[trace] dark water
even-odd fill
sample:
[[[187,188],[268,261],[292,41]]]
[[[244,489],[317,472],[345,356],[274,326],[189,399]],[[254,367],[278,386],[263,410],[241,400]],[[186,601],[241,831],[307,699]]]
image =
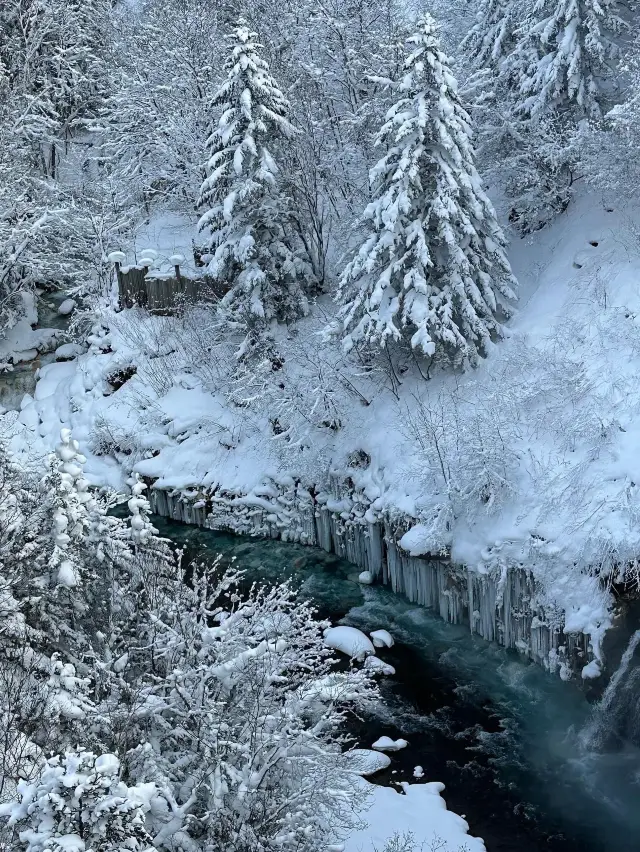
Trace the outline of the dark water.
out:
[[[423,766],[425,779],[445,782],[448,807],[467,818],[472,834],[483,837],[490,852],[542,852],[547,849],[568,852],[640,852],[640,756],[637,750],[620,743],[604,754],[585,747],[584,731],[592,724],[593,709],[575,685],[564,683],[511,653],[471,636],[466,628],[447,625],[426,610],[407,603],[384,588],[359,586],[354,567],[322,551],[274,542],[240,538],[154,518],[162,534],[187,547],[187,557],[221,554],[225,565],[233,559],[247,574],[247,583],[258,578],[272,583],[293,577],[305,597],[313,599],[321,616],[367,630],[386,628],[393,634],[396,644],[377,653],[396,668],[396,676],[381,679],[383,700],[374,716],[351,725],[359,746],[368,747],[381,735],[407,738],[410,747],[393,755],[391,768],[375,776],[376,783],[391,784],[412,780],[415,765]]]

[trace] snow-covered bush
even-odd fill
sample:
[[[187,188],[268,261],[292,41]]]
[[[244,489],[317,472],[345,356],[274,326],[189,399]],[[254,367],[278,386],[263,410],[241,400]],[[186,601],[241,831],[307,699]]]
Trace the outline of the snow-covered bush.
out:
[[[96,755],[84,750],[50,758],[37,779],[18,783],[18,800],[0,807],[0,816],[8,817],[7,828],[13,831],[13,849],[25,852],[133,852],[154,852],[152,840],[145,827],[145,812],[148,808],[148,799],[153,793],[153,785],[130,788],[119,780],[120,760],[113,754]]]
[[[219,578],[195,572],[191,588],[183,587],[155,613],[149,627],[153,637],[153,678],[146,679],[145,701],[136,715],[146,720],[144,741],[128,757],[130,772],[155,782],[169,809],[155,827],[155,842],[160,848],[198,843],[200,848],[251,850],[318,850],[349,825],[362,794],[353,778],[341,771],[342,725],[350,710],[373,698],[375,690],[366,671],[336,671],[331,653],[323,643],[322,629],[328,625],[317,621],[309,604],[300,602],[290,587],[252,588],[241,594],[238,577],[228,573]],[[141,641],[141,661],[148,652]]]

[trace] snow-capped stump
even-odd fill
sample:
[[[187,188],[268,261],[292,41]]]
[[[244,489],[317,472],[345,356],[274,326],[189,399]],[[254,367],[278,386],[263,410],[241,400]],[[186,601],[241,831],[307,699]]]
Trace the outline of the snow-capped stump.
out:
[[[61,303],[58,308],[58,314],[62,316],[67,316],[71,314],[75,309],[77,305],[76,301],[72,298],[68,298]]]
[[[404,739],[393,740],[386,736],[382,736],[377,741],[372,744],[372,749],[380,751],[388,751],[392,752],[401,750],[408,746],[408,742]]]
[[[391,676],[395,674],[395,668],[391,665],[385,662],[376,656],[369,655],[366,659],[363,667],[375,675],[379,674],[387,676]]]
[[[169,263],[173,266],[178,266],[184,263],[185,259],[183,255],[179,254],[174,254],[169,257]]]
[[[146,248],[141,251],[140,256],[141,261],[146,258],[149,258],[154,260],[158,258],[158,252],[151,248]]]
[[[388,756],[370,749],[353,749],[344,753],[343,756],[347,770],[366,777],[372,775],[389,767],[391,760]]]
[[[126,256],[123,252],[119,251],[114,251],[107,256],[107,260],[112,264],[116,264],[117,263],[121,265],[126,262]]]
[[[359,583],[366,585],[371,585],[374,579],[372,573],[369,571],[364,571],[359,574],[358,579]]]
[[[86,347],[75,343],[66,343],[56,348],[55,353],[56,361],[67,361],[72,360],[76,357],[86,352]]]
[[[374,647],[379,648],[385,647],[389,648],[394,645],[394,640],[390,633],[383,629],[371,631],[370,635],[372,639]]]
[[[324,642],[327,647],[340,651],[348,655],[353,659],[361,661],[370,655],[375,655],[375,650],[373,645],[369,638],[361,631],[356,628],[348,626],[339,626],[328,628],[324,632]]]

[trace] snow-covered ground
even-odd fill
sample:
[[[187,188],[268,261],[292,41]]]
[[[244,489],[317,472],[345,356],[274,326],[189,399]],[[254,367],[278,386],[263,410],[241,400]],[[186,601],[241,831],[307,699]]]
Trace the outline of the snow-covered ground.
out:
[[[278,342],[283,362],[239,389],[228,382],[233,347],[216,346],[207,314],[191,315],[189,324],[132,311],[115,314],[107,308],[87,354],[73,361],[43,367],[35,396],[24,400],[19,426],[11,426],[14,449],[29,440],[44,449],[53,447],[62,425],[70,427],[88,458],[87,471],[94,482],[119,487],[131,466],[166,489],[221,490],[267,503],[274,483],[294,477],[327,493],[341,481],[341,500],[328,503],[337,512],[365,511],[367,521],[383,516],[414,527],[402,544],[414,555],[445,550],[470,569],[499,575],[510,566],[525,565],[542,581],[541,605],[566,611],[568,630],[589,632],[597,646],[608,621],[612,601],[593,575],[594,566],[609,573],[640,555],[640,397],[636,377],[640,362],[640,253],[632,210],[618,210],[595,195],[584,195],[548,229],[512,245],[511,259],[520,283],[519,313],[509,324],[509,338],[497,344],[478,369],[462,375],[438,372],[427,383],[409,359],[395,372],[400,389],[378,363],[367,370],[343,357],[336,346],[322,344],[319,334],[333,308],[327,299]],[[188,252],[189,227],[163,220],[140,237],[147,248],[156,230],[164,250]]]

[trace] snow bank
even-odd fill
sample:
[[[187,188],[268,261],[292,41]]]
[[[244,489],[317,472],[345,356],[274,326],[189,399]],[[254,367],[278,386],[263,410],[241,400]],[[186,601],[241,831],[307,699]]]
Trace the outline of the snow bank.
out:
[[[369,655],[375,655],[375,650],[373,644],[365,634],[356,628],[348,626],[338,626],[329,628],[324,631],[324,642],[327,647],[340,651],[348,655],[353,659],[362,660]]]
[[[483,841],[468,834],[469,826],[465,820],[447,809],[446,804],[440,794],[445,789],[442,783],[410,784],[402,783],[402,794],[389,787],[378,787],[362,781],[370,795],[368,809],[360,815],[366,825],[348,837],[343,848],[345,852],[370,852],[384,849],[385,844],[396,835],[413,834],[416,850],[438,849],[442,852],[459,852],[464,849],[468,852],[487,852]]]

